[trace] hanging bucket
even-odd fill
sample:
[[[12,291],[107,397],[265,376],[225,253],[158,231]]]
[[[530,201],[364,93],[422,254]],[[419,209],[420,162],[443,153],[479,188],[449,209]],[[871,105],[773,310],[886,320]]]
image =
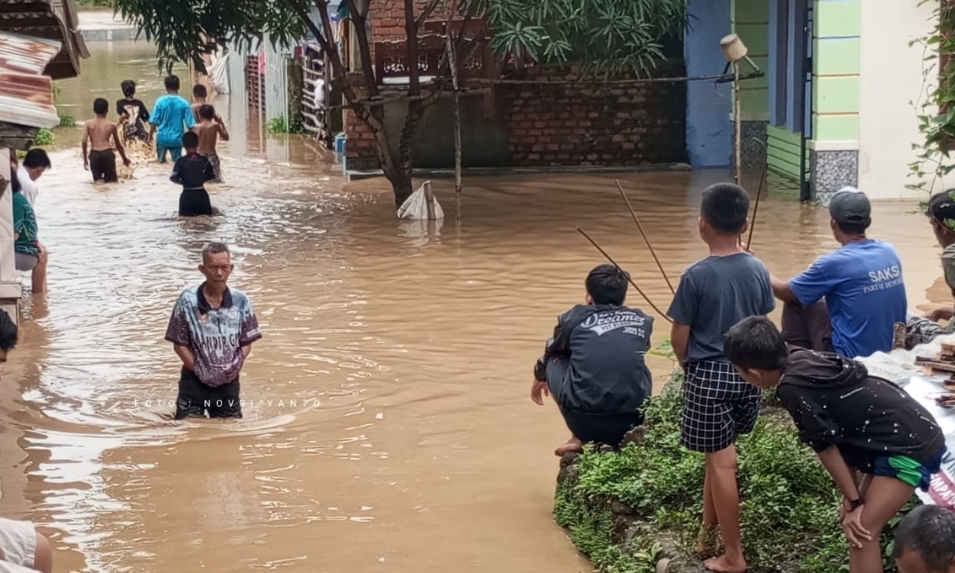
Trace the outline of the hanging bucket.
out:
[[[748,49],[737,34],[730,34],[721,39],[720,44],[727,62],[734,63],[746,57],[748,53]]]

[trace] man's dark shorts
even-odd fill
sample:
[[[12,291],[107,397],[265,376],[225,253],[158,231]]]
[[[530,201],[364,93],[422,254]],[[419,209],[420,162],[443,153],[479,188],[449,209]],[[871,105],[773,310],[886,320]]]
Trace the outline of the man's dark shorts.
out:
[[[95,150],[90,152],[89,157],[89,167],[94,181],[102,180],[108,183],[114,182],[118,182],[116,159],[114,151],[110,148],[105,150]]]
[[[203,417],[206,410],[211,418],[242,418],[240,395],[240,384],[238,378],[224,385],[214,388],[207,385],[200,381],[193,371],[182,368],[175,416],[177,420],[192,416]]]

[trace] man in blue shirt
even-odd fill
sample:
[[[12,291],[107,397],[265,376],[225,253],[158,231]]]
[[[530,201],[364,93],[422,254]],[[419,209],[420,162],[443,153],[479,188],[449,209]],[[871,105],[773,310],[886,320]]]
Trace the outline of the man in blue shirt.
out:
[[[866,238],[866,231],[871,223],[871,206],[867,196],[853,188],[843,188],[832,197],[829,207],[833,235],[842,247],[821,257],[801,274],[787,282],[772,277],[774,295],[785,303],[783,315],[783,334],[789,344],[819,351],[832,351],[850,358],[869,356],[878,351],[888,352],[892,349],[896,323],[906,323],[907,305],[901,262],[894,248],[886,242]]]
[[[191,130],[195,125],[195,121],[191,106],[188,101],[179,95],[180,81],[176,75],[170,75],[164,80],[167,94],[158,98],[154,106],[152,115],[149,121],[151,125],[149,137],[151,142],[155,134],[157,156],[159,163],[165,163],[167,150],[174,163],[181,157],[182,147],[182,137],[187,130]]]
[[[210,417],[242,418],[240,395],[239,375],[253,343],[263,337],[250,301],[245,293],[227,286],[228,278],[234,268],[227,245],[213,242],[204,247],[199,268],[207,280],[199,286],[187,288],[180,296],[170,318],[165,339],[173,344],[176,353],[183,362],[177,400],[176,420],[192,415],[203,416],[207,409]]]

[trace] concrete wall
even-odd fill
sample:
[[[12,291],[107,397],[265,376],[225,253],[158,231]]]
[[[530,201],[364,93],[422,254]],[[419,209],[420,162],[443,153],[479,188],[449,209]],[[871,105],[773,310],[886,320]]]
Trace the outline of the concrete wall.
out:
[[[687,86],[686,130],[686,144],[690,165],[696,168],[723,167],[731,164],[733,135],[731,122],[732,84],[715,85],[711,82],[689,82]],[[687,76],[718,75],[727,63],[719,46],[720,39],[731,31],[731,0],[689,0],[687,9],[690,19],[684,45],[684,54]]]
[[[890,199],[909,197],[919,193],[905,189],[905,185],[916,183],[908,176],[908,163],[915,159],[916,152],[912,150],[911,145],[922,141],[911,102],[920,100],[923,81],[923,49],[919,46],[908,47],[909,42],[930,32],[932,28],[931,15],[933,7],[931,2],[919,7],[916,2],[906,4],[903,10],[896,0],[865,0],[861,7],[861,72],[859,82],[859,106],[858,125],[859,147],[859,185],[870,197]]]

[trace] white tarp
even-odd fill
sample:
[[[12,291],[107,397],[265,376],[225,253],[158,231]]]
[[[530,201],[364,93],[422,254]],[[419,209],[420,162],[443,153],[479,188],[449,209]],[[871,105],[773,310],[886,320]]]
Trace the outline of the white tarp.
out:
[[[942,462],[942,471],[933,476],[928,492],[916,491],[923,503],[942,506],[955,511],[955,409],[945,409],[936,405],[935,398],[943,390],[942,383],[947,379],[948,375],[931,376],[924,373],[923,369],[914,365],[915,356],[937,356],[942,343],[955,343],[955,335],[946,335],[937,338],[928,344],[917,346],[912,351],[896,350],[891,353],[877,353],[870,357],[856,359],[864,364],[871,374],[891,380],[899,384],[934,416],[943,431],[948,451]]]
[[[397,214],[399,219],[420,220],[428,220],[428,208],[425,189],[426,186],[430,186],[430,181],[427,181],[404,202],[399,209]],[[434,205],[435,219],[440,221],[445,217],[442,208],[435,197],[433,200]]]

